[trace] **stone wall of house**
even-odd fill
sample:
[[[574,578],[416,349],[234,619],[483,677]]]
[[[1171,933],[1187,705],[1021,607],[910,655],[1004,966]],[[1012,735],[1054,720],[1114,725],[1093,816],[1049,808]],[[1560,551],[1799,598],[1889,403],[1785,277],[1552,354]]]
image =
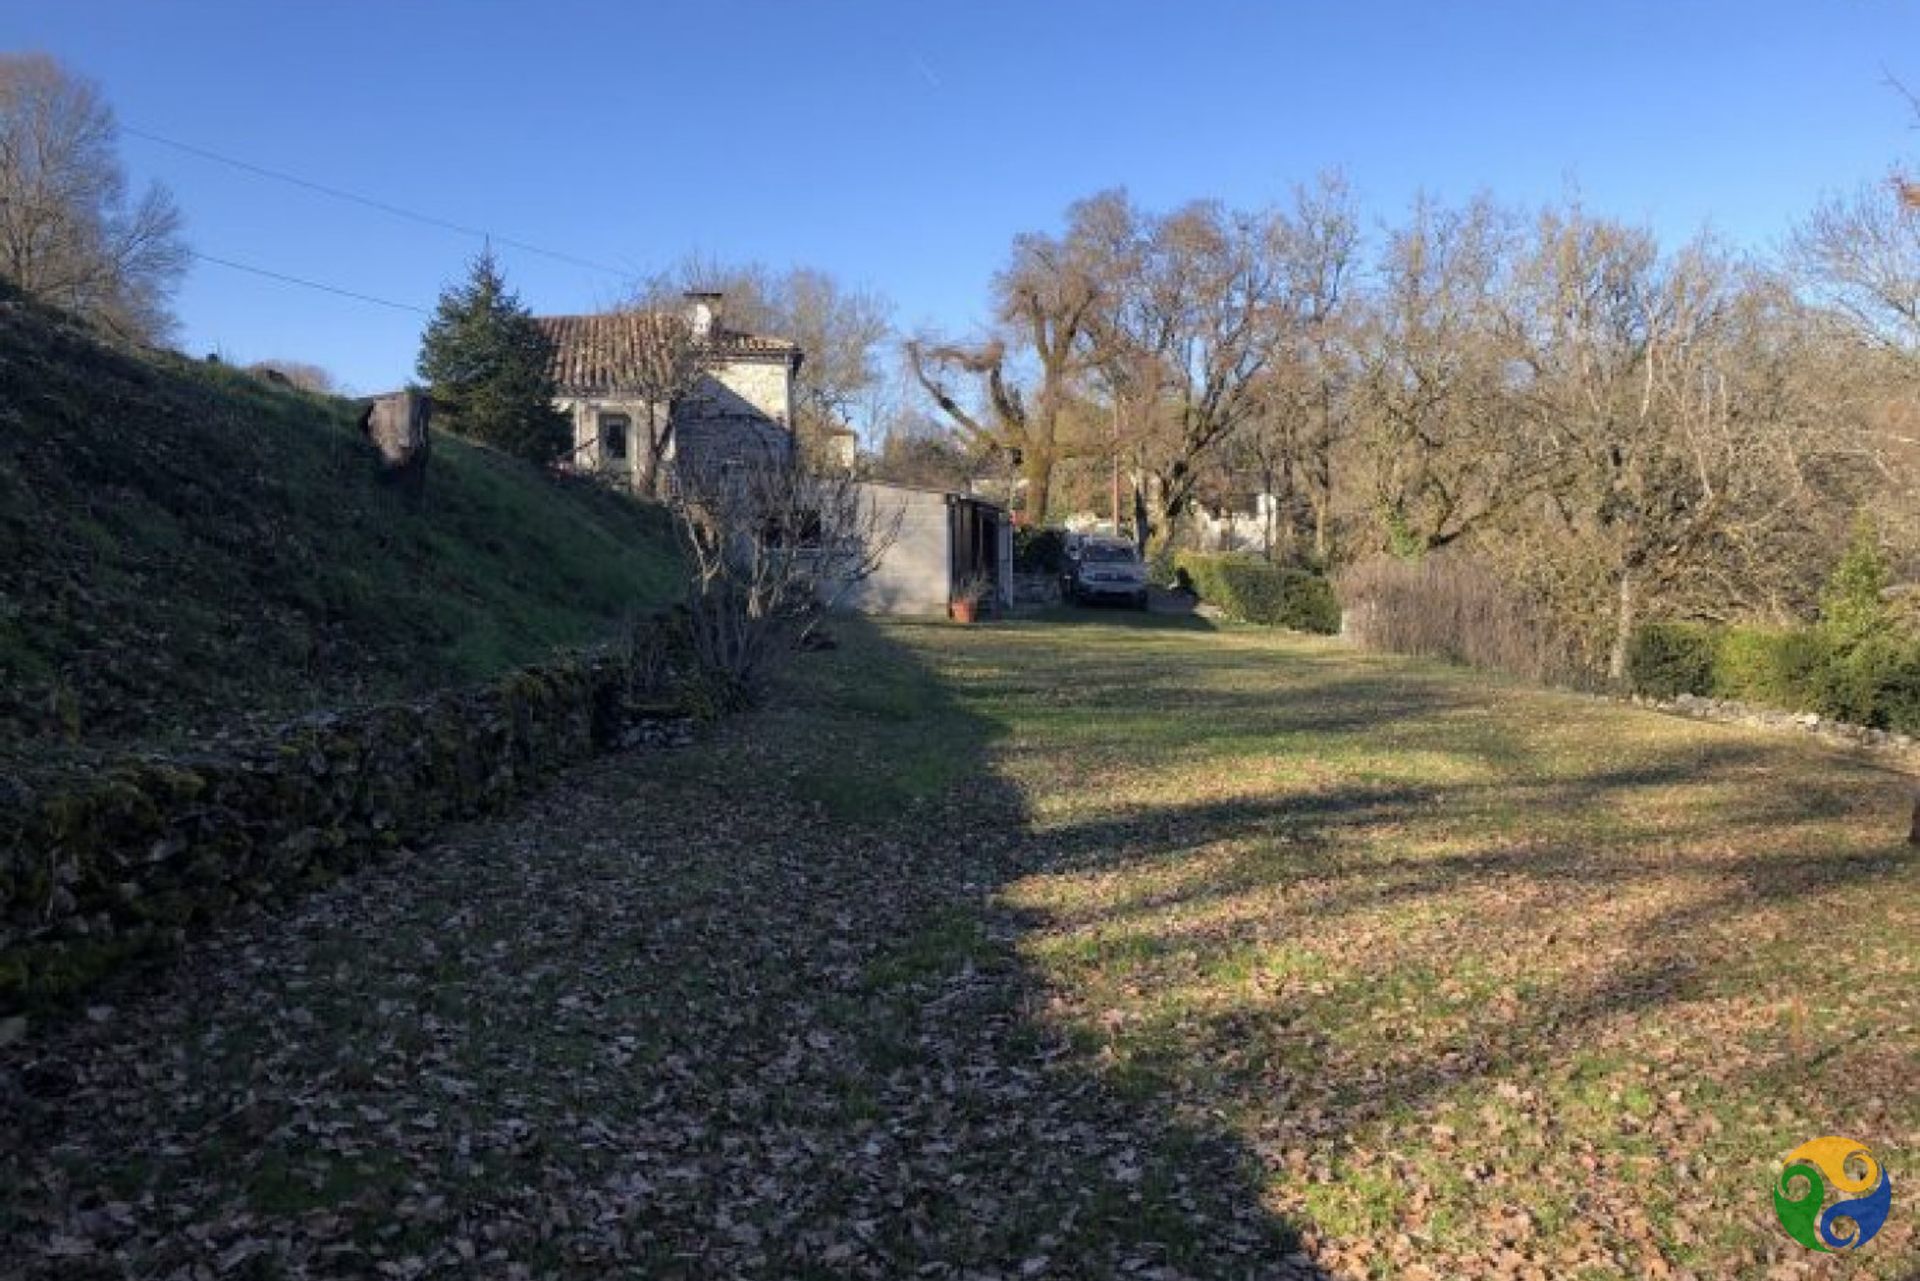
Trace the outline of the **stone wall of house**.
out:
[[[736,360],[723,363],[709,377],[722,388],[769,419],[784,426],[791,426],[791,370],[785,359],[775,360]]]
[[[575,447],[572,464],[577,470],[629,477],[636,487],[644,487],[649,415],[648,401],[615,397],[560,397],[555,405],[572,422]],[[629,421],[628,457],[624,460],[611,459],[602,451],[600,430],[602,415],[624,415]]]
[[[640,644],[521,669],[480,686],[416,701],[302,719],[245,748],[190,754],[129,756],[67,783],[0,794],[0,1017],[74,998],[134,956],[179,940],[192,928],[327,881],[379,851],[418,840],[446,821],[496,810],[557,772],[599,752],[668,735],[701,700],[699,683],[677,675],[661,629]]]
[[[784,361],[735,361],[718,366],[683,402],[674,419],[675,438],[667,456],[722,460],[762,456],[770,450],[791,449],[791,371]],[[636,488],[645,488],[649,411],[646,400],[614,396],[562,396],[555,404],[572,422],[575,447],[571,464],[579,470],[629,478]],[[601,417],[612,414],[625,415],[629,422],[628,458],[613,460],[602,450]]]

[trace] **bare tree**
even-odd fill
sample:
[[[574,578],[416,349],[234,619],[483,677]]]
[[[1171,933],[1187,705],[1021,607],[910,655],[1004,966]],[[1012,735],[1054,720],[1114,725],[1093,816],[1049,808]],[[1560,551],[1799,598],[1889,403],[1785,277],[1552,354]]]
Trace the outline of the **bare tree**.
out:
[[[1782,369],[1797,357],[1798,304],[1776,279],[1742,264],[1704,238],[1664,256],[1649,233],[1587,215],[1576,207],[1543,215],[1524,271],[1531,298],[1526,323],[1530,436],[1555,452],[1555,473],[1535,521],[1518,528],[1595,607],[1604,592],[1605,670],[1615,682],[1625,679],[1628,643],[1639,620],[1651,613],[1750,610],[1766,596],[1780,568],[1808,578],[1820,535],[1819,507],[1844,493],[1833,471],[1834,451],[1798,410]]]
[[[1822,202],[1794,233],[1789,244],[1790,261],[1817,299],[1831,306],[1856,334],[1912,361],[1920,363],[1920,199],[1909,197],[1913,187],[1896,179]]]
[[[597,354],[603,361],[627,371],[627,379],[646,404],[646,420],[639,435],[637,468],[632,476],[635,486],[652,498],[664,497],[668,480],[667,458],[673,453],[677,411],[684,398],[691,394],[713,366],[712,341],[698,334],[679,294],[666,279],[648,281],[618,313],[619,323],[602,327],[599,332],[620,350]]]
[[[777,333],[798,343],[805,357],[795,377],[795,428],[804,436],[850,425],[863,395],[881,380],[880,356],[892,337],[891,304],[877,293],[847,287],[825,272],[798,267],[780,279],[775,295]]]
[[[1281,387],[1296,386],[1305,394],[1296,398],[1289,417],[1297,471],[1312,512],[1312,551],[1324,563],[1333,556],[1332,522],[1336,491],[1335,463],[1349,427],[1350,387],[1353,373],[1351,304],[1361,240],[1353,193],[1340,173],[1325,173],[1311,185],[1298,188],[1281,228],[1282,269],[1287,276],[1292,325],[1286,337],[1300,371],[1297,380],[1280,380]]]
[[[799,345],[805,357],[794,377],[794,428],[803,437],[853,423],[867,393],[882,380],[881,357],[892,337],[892,304],[880,293],[847,285],[825,271],[801,266],[777,273],[757,263],[733,265],[694,256],[651,285],[652,293],[694,291],[719,293],[725,298],[725,320],[729,327],[786,338]]]
[[[1156,509],[1156,538],[1172,538],[1181,513],[1203,488],[1243,489],[1234,464],[1251,460],[1270,494],[1275,484],[1309,495],[1317,550],[1329,550],[1334,457],[1346,423],[1346,314],[1359,237],[1350,193],[1337,174],[1297,189],[1291,207],[1242,212],[1205,200],[1156,216],[1109,196],[1098,219],[1083,219],[1073,231],[1089,241],[1102,287],[1088,332],[1089,364],[1130,440]]]
[[[0,272],[30,294],[85,317],[127,337],[156,342],[172,329],[167,301],[187,266],[188,252],[181,237],[181,216],[167,190],[155,184],[133,201],[117,152],[117,132],[112,112],[94,84],[73,75],[44,54],[0,55]]]
[[[966,491],[982,473],[980,459],[968,452],[961,440],[927,412],[904,408],[889,418],[879,448],[868,463],[869,473],[875,479],[910,485]]]
[[[702,667],[751,695],[786,655],[805,642],[819,622],[875,571],[898,535],[904,511],[846,473],[813,471],[792,460],[767,455],[738,466],[677,468],[670,506],[691,573],[687,605],[691,641]]]
[[[1108,371],[1149,362],[1158,372],[1158,389],[1146,405],[1153,422],[1143,436],[1140,458],[1151,475],[1159,538],[1169,538],[1217,451],[1259,411],[1258,382],[1275,355],[1278,337],[1288,324],[1288,282],[1279,265],[1283,226],[1277,214],[1237,214],[1214,202],[1197,202],[1163,217],[1134,217],[1124,238],[1111,238],[1104,263],[1109,274],[1091,330],[1091,345]]]
[[[967,343],[922,339],[907,344],[908,364],[921,386],[974,450],[997,449],[1016,461],[1025,485],[1025,511],[1035,523],[1046,520],[1056,464],[1087,446],[1075,436],[1076,415],[1084,413],[1081,383],[1087,369],[1086,343],[1106,279],[1097,247],[1103,236],[1093,231],[1127,203],[1123,193],[1109,192],[1076,203],[1068,210],[1068,232],[1062,239],[1032,232],[1015,237],[1011,263],[995,279],[998,331],[982,341]],[[955,381],[962,377],[975,384],[966,391]],[[1022,379],[1021,364],[1031,367],[1031,379]]]
[[[1383,532],[1384,549],[1410,556],[1450,545],[1527,497],[1552,465],[1537,436],[1512,431],[1519,418],[1512,366],[1522,356],[1503,308],[1517,243],[1511,218],[1483,196],[1454,211],[1419,199],[1407,224],[1389,235],[1379,273],[1380,283],[1362,331],[1358,405],[1370,507]]]
[[[1261,553],[1271,560],[1289,560],[1302,522],[1302,486],[1298,472],[1301,451],[1297,436],[1297,421],[1290,409],[1308,398],[1302,369],[1281,351],[1257,385],[1258,409],[1224,454],[1223,465],[1232,473],[1250,477],[1262,504],[1259,510]]]

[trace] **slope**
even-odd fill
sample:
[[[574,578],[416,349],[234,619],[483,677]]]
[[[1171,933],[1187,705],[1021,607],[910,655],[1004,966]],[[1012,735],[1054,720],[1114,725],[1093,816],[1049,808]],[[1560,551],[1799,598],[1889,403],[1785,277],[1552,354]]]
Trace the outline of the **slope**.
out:
[[[411,513],[382,482],[349,402],[282,388],[220,365],[114,345],[0,285],[0,752],[17,757],[203,737],[265,718],[462,682],[613,631],[624,616],[655,608],[673,595],[680,577],[668,527],[660,512],[586,483],[561,479],[437,433],[424,510]]]

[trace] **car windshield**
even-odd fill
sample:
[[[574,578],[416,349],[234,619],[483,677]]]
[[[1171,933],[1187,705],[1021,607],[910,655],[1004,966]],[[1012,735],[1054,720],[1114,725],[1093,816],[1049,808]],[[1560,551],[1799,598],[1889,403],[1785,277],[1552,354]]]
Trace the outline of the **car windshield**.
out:
[[[1082,551],[1082,560],[1091,563],[1133,563],[1136,559],[1134,550],[1129,546],[1110,544],[1086,544]]]

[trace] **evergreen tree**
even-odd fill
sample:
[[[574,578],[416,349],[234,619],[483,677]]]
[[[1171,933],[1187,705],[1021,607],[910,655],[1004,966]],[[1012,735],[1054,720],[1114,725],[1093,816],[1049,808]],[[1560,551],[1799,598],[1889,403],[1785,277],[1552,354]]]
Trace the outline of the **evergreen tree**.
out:
[[[1877,523],[1864,512],[1857,516],[1848,548],[1828,579],[1821,603],[1821,623],[1836,648],[1846,652],[1885,633],[1890,628],[1890,618],[1883,596],[1890,579],[1888,564],[1881,551]]]
[[[424,334],[416,370],[450,420],[451,430],[538,464],[549,464],[569,450],[572,442],[568,420],[554,408],[555,387],[549,371],[553,345],[507,286],[490,248],[474,259],[467,281],[444,291]]]

